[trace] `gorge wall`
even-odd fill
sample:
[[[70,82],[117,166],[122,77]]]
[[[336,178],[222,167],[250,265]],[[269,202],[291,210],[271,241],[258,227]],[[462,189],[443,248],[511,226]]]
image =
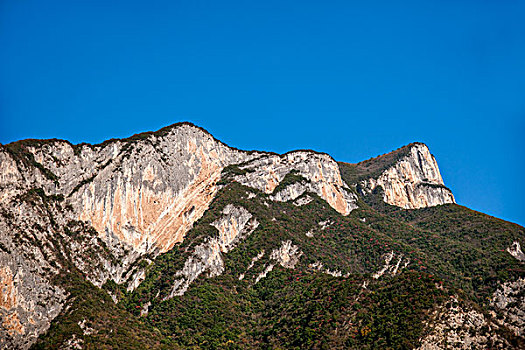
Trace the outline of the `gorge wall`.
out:
[[[281,155],[271,153],[242,151],[227,146],[202,129],[188,123],[181,123],[150,133],[139,134],[123,140],[110,140],[98,145],[74,145],[64,140],[27,140],[0,146],[0,348],[11,347],[28,348],[64,307],[68,292],[51,282],[61,271],[76,267],[95,285],[100,286],[109,280],[125,284],[130,292],[142,282],[145,269],[135,262],[169,251],[184,238],[186,234],[209,207],[218,192],[223,171],[228,165],[237,165],[242,172],[234,176],[233,180],[262,192],[271,201],[293,201],[306,192],[324,199],[338,214],[346,216],[357,208],[358,198],[354,188],[343,181],[338,165],[330,156],[312,151],[296,151]],[[411,153],[375,178],[368,179],[361,184],[369,192],[380,185],[384,190],[384,202],[406,208],[416,208],[454,202],[454,196],[444,185],[435,160],[426,146],[418,144],[410,149]],[[223,218],[215,223],[218,235],[200,246],[178,275],[180,283],[174,285],[171,297],[183,294],[193,280],[206,271],[211,276],[221,274],[221,256],[233,248],[237,242],[257,228],[258,222],[244,208],[228,207]],[[284,242],[282,250],[270,254],[272,259],[287,267],[293,267],[300,254],[291,242]],[[288,174],[302,177],[301,181],[279,186]],[[304,205],[311,201],[311,197],[296,204]]]
[[[409,147],[409,152],[403,157],[381,173],[378,177],[368,179],[363,181],[361,185],[366,192],[371,192],[378,187],[382,187],[384,194],[383,199],[386,203],[408,209],[416,209],[455,202],[453,194],[444,184],[436,161],[426,145],[419,143],[415,143]]]

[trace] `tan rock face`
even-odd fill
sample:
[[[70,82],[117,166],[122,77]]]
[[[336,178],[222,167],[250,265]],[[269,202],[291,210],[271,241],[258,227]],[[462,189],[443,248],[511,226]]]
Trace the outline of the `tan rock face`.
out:
[[[489,348],[500,349],[507,349],[511,348],[510,344],[494,330],[499,327],[492,323],[481,313],[469,307],[464,305],[455,297],[450,297],[452,298],[443,305],[432,314],[432,322],[428,323],[425,332],[425,336],[420,340],[421,344],[418,350],[464,349],[485,349]]]
[[[110,232],[116,235],[120,241],[127,243],[136,249],[144,252],[157,247],[162,253],[172,248],[175,243],[182,241],[184,235],[192,226],[195,221],[202,216],[214,197],[217,191],[216,183],[220,178],[222,167],[219,160],[208,158],[200,151],[200,161],[201,167],[196,177],[178,194],[171,187],[159,192],[147,185],[160,180],[152,167],[148,165],[142,179],[142,183],[136,184],[127,182],[122,178],[118,178],[114,190],[107,188],[106,195],[100,197],[96,196],[97,184],[91,184],[82,198],[83,205],[78,219],[90,222],[96,230],[104,236],[104,232]]]
[[[20,321],[17,312],[13,310],[17,305],[16,287],[14,286],[13,275],[9,267],[0,267],[0,308],[4,309],[8,312],[4,315],[2,325],[12,337],[15,333],[24,334],[25,330]]]
[[[175,272],[176,278],[173,285],[172,290],[168,298],[183,295],[194,280],[203,273],[207,272],[209,277],[219,276],[223,271],[224,265],[222,255],[228,253],[240,240],[249,235],[258,227],[259,223],[244,207],[236,207],[230,204],[225,207],[221,218],[211,224],[218,230],[218,236],[209,238],[203,243],[194,248],[194,253],[186,261],[182,270]]]
[[[408,155],[386,170],[379,177],[366,180],[361,184],[365,191],[370,192],[379,186],[383,188],[384,194],[383,198],[386,203],[408,209],[416,209],[449,203],[455,203],[454,197],[449,189],[445,187],[436,161],[429,151],[427,146],[422,144],[416,144],[412,146]]]
[[[15,288],[13,280],[13,275],[10,268],[6,267],[0,267],[0,307],[9,310],[16,306],[16,295]]]
[[[35,273],[35,266],[29,266],[29,262],[19,255],[15,258],[11,257],[0,251],[0,349],[27,349],[40,334],[48,328],[51,321],[58,314],[65,299],[64,293],[60,288],[52,286],[46,281]]]
[[[305,191],[315,192],[337,211],[343,215],[348,215],[353,209],[357,208],[356,202],[358,198],[350,190],[342,180],[337,163],[328,155],[305,151],[298,151],[281,155],[265,155],[250,161],[243,169],[250,170],[245,174],[236,176],[235,180],[243,184],[271,194],[288,173],[295,171],[308,181],[299,185],[291,185],[273,196],[272,200],[293,200]]]
[[[187,124],[179,124],[159,134],[151,134],[131,140],[117,140],[94,146],[74,146],[65,141],[49,141],[32,143],[25,148],[32,153],[35,160],[56,176],[54,182],[47,179],[38,171],[25,181],[27,188],[42,187],[49,194],[62,194],[74,208],[77,219],[90,223],[105,241],[117,240],[139,253],[154,251],[165,252],[181,239],[208,207],[217,190],[216,184],[224,167],[230,164],[246,161],[260,154],[239,151],[226,146],[198,127]],[[5,186],[13,182],[19,188],[25,175],[19,172],[16,161],[0,152],[0,184]]]
[[[196,220],[200,218],[206,210],[217,192],[216,184],[220,178],[222,169],[230,163],[242,161],[251,157],[245,153],[231,149],[199,130],[189,126],[181,126],[168,135],[152,141],[155,145],[141,144],[128,151],[127,155],[118,155],[114,165],[110,166],[96,176],[90,184],[73,196],[73,200],[78,203],[79,219],[90,222],[102,237],[113,236],[141,253],[156,250],[164,252],[172,248],[175,243],[180,242]]]
[[[16,312],[11,313],[5,316],[2,324],[9,334],[13,336],[15,333],[21,335],[25,333],[25,329],[20,322],[19,318]]]
[[[117,140],[94,146],[74,146],[65,141],[29,141],[7,147],[0,146],[0,210],[13,216],[0,216],[0,242],[7,250],[0,249],[0,304],[0,348],[28,348],[41,333],[45,331],[64,305],[65,292],[51,283],[52,276],[62,270],[54,242],[60,237],[60,251],[65,252],[90,281],[99,286],[109,279],[121,283],[132,281],[127,288],[136,288],[144,278],[144,271],[130,266],[147,252],[161,253],[168,250],[179,241],[205,211],[217,192],[217,183],[223,168],[230,164],[244,161],[259,155],[239,151],[224,145],[199,128],[187,124],[176,126],[159,134],[149,134],[134,140]],[[58,204],[49,199],[49,207],[38,202],[44,197],[52,195],[62,195],[65,199]],[[50,214],[60,228],[81,227],[74,235],[54,228],[49,218]],[[17,195],[23,195],[41,188],[32,194],[35,206],[17,199]],[[40,169],[47,169],[47,175]]]
[[[28,146],[35,159],[56,176],[56,181],[41,181],[47,193],[64,195],[73,207],[78,220],[84,221],[93,226],[103,240],[112,245],[117,242],[140,254],[153,251],[164,252],[172,248],[174,244],[181,241],[186,233],[208,208],[217,191],[216,185],[225,166],[258,158],[249,165],[257,170],[239,182],[271,193],[289,171],[296,170],[309,180],[304,189],[317,193],[341,214],[346,215],[355,208],[356,197],[343,182],[336,162],[327,155],[310,152],[294,152],[281,156],[238,151],[219,142],[210,135],[191,125],[183,124],[172,128],[161,135],[147,135],[138,142],[119,140],[96,146],[74,146],[64,141],[46,142],[40,146]],[[16,181],[20,176],[15,163],[4,162],[1,174],[5,182]]]

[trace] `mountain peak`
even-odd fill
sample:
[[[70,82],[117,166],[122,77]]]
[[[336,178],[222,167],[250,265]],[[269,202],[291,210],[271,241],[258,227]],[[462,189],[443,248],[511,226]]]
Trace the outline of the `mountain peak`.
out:
[[[387,154],[359,164],[369,170],[373,168],[374,174],[359,184],[365,193],[371,193],[376,187],[381,187],[383,191],[383,199],[386,203],[408,209],[415,209],[456,202],[450,189],[445,186],[435,157],[431,154],[427,144],[415,142]]]
[[[520,264],[523,229],[494,222],[499,229],[484,228],[488,220],[456,205],[408,213],[382,210],[385,206],[375,206],[378,193],[387,204],[409,209],[424,208],[455,202],[451,191],[445,187],[436,161],[425,144],[417,142],[359,164],[337,163],[329,154],[300,149],[283,154],[237,150],[215,139],[209,132],[186,121],[157,130],[97,144],[74,144],[61,140],[24,140],[0,147],[0,287],[4,285],[5,302],[0,304],[0,348],[28,348],[39,338],[38,349],[64,332],[63,343],[82,339],[127,344],[106,336],[109,324],[112,336],[135,334],[143,341],[172,340],[199,330],[208,342],[219,333],[209,331],[210,318],[188,324],[179,321],[203,306],[203,318],[214,314],[225,320],[252,320],[258,334],[270,334],[265,325],[255,319],[267,309],[276,311],[267,320],[282,322],[280,303],[287,309],[307,313],[288,319],[300,321],[321,313],[297,305],[313,305],[310,299],[292,303],[286,298],[314,287],[324,294],[325,309],[348,302],[349,297],[368,308],[367,313],[341,313],[334,330],[342,330],[348,348],[363,348],[368,339],[344,325],[365,323],[360,315],[392,312],[397,317],[401,306],[414,305],[412,297],[421,298],[424,278],[426,291],[447,297],[450,293],[425,272],[450,274],[450,280],[495,280],[490,265],[505,271],[518,271],[515,264]],[[469,240],[485,229],[488,239],[498,239],[484,244],[492,250],[483,257],[477,241],[463,248],[474,261],[499,261],[471,269],[485,274],[466,277],[463,259],[459,270],[448,264],[449,257],[432,256],[435,244],[451,241],[437,239],[415,224],[404,222],[409,216],[441,223],[431,229],[453,230],[466,220]],[[368,293],[387,293],[392,283],[406,290],[396,309],[372,304]],[[421,313],[431,318],[431,310],[442,310],[447,315],[465,314],[469,309],[450,311],[438,299]],[[210,313],[208,291],[226,301]],[[518,294],[523,282],[509,281],[503,290]],[[244,336],[253,325],[228,321]],[[421,318],[412,328],[423,330],[421,325],[436,321]],[[262,338],[257,334],[248,344],[260,347]],[[247,313],[229,307],[247,302]],[[411,331],[413,345],[423,335]],[[119,330],[122,325],[133,327],[128,334]],[[160,330],[156,335],[147,335],[152,326]],[[103,308],[119,314],[99,313],[102,302]],[[333,324],[323,317],[314,324]],[[509,319],[522,312],[509,309]],[[79,326],[71,336],[71,320]],[[165,327],[175,317],[174,328]],[[190,340],[182,345],[196,344],[192,335]],[[379,327],[372,332],[381,337]],[[341,295],[335,292],[341,282]],[[301,329],[297,325],[282,329]],[[449,251],[446,244],[439,251]],[[503,302],[510,299],[500,294]]]

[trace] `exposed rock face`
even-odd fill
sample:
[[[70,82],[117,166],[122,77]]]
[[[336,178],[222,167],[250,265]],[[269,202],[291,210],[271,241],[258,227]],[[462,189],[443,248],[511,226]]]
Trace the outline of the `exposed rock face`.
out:
[[[1,324],[2,342],[24,348],[29,346],[59,312],[63,304],[64,291],[55,288],[49,281],[64,268],[62,261],[68,258],[91,282],[99,286],[109,279],[121,284],[129,280],[128,291],[137,287],[144,277],[144,270],[129,267],[146,252],[157,253],[167,251],[180,240],[207,208],[217,191],[216,184],[224,167],[229,164],[247,160],[257,155],[229,148],[198,128],[187,124],[181,124],[156,134],[147,134],[135,139],[110,141],[96,146],[85,145],[75,146],[61,140],[29,141],[0,147],[0,213],[0,242],[5,249],[0,250],[0,265],[9,295],[3,308]],[[25,299],[40,306],[24,304]],[[13,297],[14,290],[20,292],[18,297]],[[11,275],[15,282],[10,287]],[[15,266],[7,265],[19,261]],[[60,202],[56,198],[66,198]]]
[[[254,264],[264,256],[265,252],[263,249],[257,256],[253,257],[250,263],[245,272],[245,273],[243,273],[239,276],[239,280],[240,280],[244,279],[246,271],[247,273],[254,265]]]
[[[247,160],[251,157],[246,153],[234,150],[217,141],[202,131],[187,125],[182,125],[163,137],[151,137],[150,141],[137,144],[124,152],[117,152],[112,164],[100,172],[89,185],[80,190],[73,195],[73,202],[79,203],[79,219],[89,221],[102,236],[116,236],[120,242],[124,242],[140,252],[147,252],[157,249],[164,252],[172,248],[176,242],[180,242],[196,220],[200,218],[211,202],[217,191],[216,184],[223,168],[227,165]]]
[[[263,272],[262,272],[257,276],[255,280],[255,284],[259,282],[261,279],[266,277],[273,269],[275,265],[274,264],[270,264],[266,266]]]
[[[310,268],[317,271],[330,275],[334,277],[339,277],[343,276],[341,271],[337,270],[333,270],[324,267],[323,263],[322,263],[318,261],[317,262],[310,264],[309,263],[309,268]],[[347,277],[346,274],[345,277]]]
[[[303,254],[296,245],[292,245],[292,241],[289,240],[282,243],[281,247],[272,251],[270,258],[275,260],[282,266],[286,268],[294,268]]]
[[[307,182],[296,182],[287,186],[282,190],[273,195],[269,198],[275,201],[280,201],[284,202],[296,199],[309,189]]]
[[[329,227],[332,223],[330,220],[324,220],[326,221],[322,221],[318,222],[318,224],[321,230],[324,230]]]
[[[511,346],[493,330],[498,327],[489,322],[482,313],[468,307],[463,306],[458,302],[457,298],[453,297],[441,308],[434,312],[432,321],[428,326],[431,330],[421,341],[420,350],[461,349],[506,349]]]
[[[523,262],[525,262],[525,254],[522,252],[520,244],[518,241],[516,241],[511,245],[512,246],[507,248],[507,252],[508,252],[515,258]]]
[[[492,303],[496,310],[500,312],[503,317],[501,318],[496,315],[493,315],[498,323],[505,326],[514,332],[515,335],[522,336],[525,334],[525,278],[521,278],[515,281],[510,281],[502,284],[496,291],[493,296]]]
[[[169,128],[161,134],[147,134],[137,140],[117,140],[94,146],[85,145],[74,146],[65,141],[47,141],[39,147],[31,146],[25,147],[40,165],[54,175],[54,181],[47,179],[36,171],[25,179],[26,187],[38,186],[44,188],[47,194],[60,194],[65,196],[73,207],[78,220],[89,222],[108,243],[115,239],[141,253],[157,250],[163,252],[169,250],[175,243],[179,242],[195,221],[202,216],[217,191],[216,184],[224,167],[230,164],[245,161],[257,155],[233,149],[216,140],[211,135],[188,123]],[[14,159],[3,159],[0,177],[3,186],[13,183],[20,187],[20,175]]]
[[[307,204],[311,202],[313,200],[310,196],[306,195],[305,196],[298,198],[294,203],[294,205],[298,206],[302,206]]]
[[[303,252],[299,250],[299,246],[293,245],[292,241],[288,240],[283,242],[279,248],[273,250],[270,256],[270,259],[275,261],[268,264],[265,268],[255,279],[255,283],[257,283],[263,278],[264,278],[272,271],[276,264],[279,264],[284,267],[289,269],[293,269],[296,265],[303,254]]]
[[[4,349],[21,348],[27,348],[36,340],[39,335],[49,327],[51,321],[61,311],[65,296],[64,291],[60,288],[52,285],[47,281],[39,276],[39,271],[30,271],[35,268],[28,266],[23,258],[16,258],[0,253],[0,348]]]
[[[0,164],[1,178],[4,183],[0,183],[1,194],[0,205],[0,348],[13,349],[19,348],[26,349],[35,341],[40,334],[47,330],[51,322],[61,311],[67,294],[64,289],[53,284],[49,281],[64,268],[63,261],[64,255],[75,255],[74,244],[78,238],[72,238],[73,231],[66,232],[67,222],[62,214],[67,215],[67,211],[58,203],[44,194],[43,190],[31,189],[32,181],[47,181],[38,171],[22,162],[17,162],[15,157],[0,146]],[[96,245],[83,248],[91,252],[91,256],[98,264],[105,261]],[[87,258],[83,265],[88,270],[92,270],[91,261]],[[93,236],[85,231],[82,240],[88,240]]]
[[[386,203],[408,209],[415,209],[455,202],[452,192],[445,187],[436,161],[426,145],[418,143],[411,146],[408,154],[389,168],[380,174],[377,178],[373,178],[363,181],[361,185],[365,192],[371,192],[378,186],[382,187],[384,194],[383,198]]]
[[[192,282],[203,273],[207,271],[209,277],[219,276],[224,271],[224,264],[221,254],[227,253],[236,245],[239,240],[248,235],[256,229],[259,224],[245,208],[228,205],[223,212],[223,216],[217,221],[211,224],[218,229],[219,236],[208,239],[203,243],[197,246],[193,254],[185,263],[183,269],[175,274],[176,279],[169,297],[179,296],[184,294]]]
[[[404,259],[403,254],[399,254],[394,265],[393,261],[396,254],[392,251],[384,256],[385,263],[381,269],[377,272],[372,275],[372,278],[377,279],[384,275],[387,272],[393,276],[397,274],[399,270],[407,267],[410,261],[409,259]]]
[[[125,283],[130,292],[144,280],[145,270],[134,263],[148,254],[155,255],[169,250],[180,241],[207,209],[218,191],[218,181],[224,168],[229,165],[244,163],[249,173],[236,179],[240,182],[271,194],[285,175],[294,169],[306,179],[302,184],[294,184],[273,195],[272,200],[295,200],[306,191],[315,192],[341,214],[346,215],[355,208],[356,196],[342,181],[337,164],[329,156],[308,151],[294,152],[282,156],[258,152],[246,152],[230,148],[199,128],[187,123],[182,123],[151,133],[146,133],[122,140],[111,140],[98,145],[74,145],[62,140],[28,140],[0,147],[0,213],[0,244],[0,266],[5,292],[1,295],[5,305],[1,307],[2,341],[29,345],[37,335],[45,331],[62,306],[65,292],[56,288],[49,281],[64,268],[64,259],[73,263],[93,284],[100,286],[110,279],[120,284]],[[256,220],[248,217],[243,208],[227,207],[223,220],[214,223],[220,234],[198,247],[179,276],[180,285],[173,288],[173,295],[183,293],[191,281],[205,270],[211,277],[222,271],[220,255],[232,248],[238,238],[252,231],[257,225]],[[43,309],[26,307],[23,299],[41,302]],[[307,204],[312,199],[303,195],[296,205]],[[14,291],[23,291],[24,298],[13,296]],[[16,266],[7,264],[19,260]]]
[[[242,167],[246,174],[236,176],[235,180],[243,184],[260,190],[270,195],[289,172],[296,171],[308,181],[290,185],[273,196],[274,200],[286,201],[295,199],[307,190],[315,193],[325,200],[336,210],[343,215],[347,215],[356,207],[357,197],[342,180],[337,163],[329,155],[306,151],[296,151],[281,155],[265,155],[254,159]]]

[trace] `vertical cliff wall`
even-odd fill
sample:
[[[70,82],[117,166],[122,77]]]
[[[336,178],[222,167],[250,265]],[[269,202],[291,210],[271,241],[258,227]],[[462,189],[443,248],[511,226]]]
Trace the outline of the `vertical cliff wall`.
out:
[[[270,153],[241,151],[225,145],[200,128],[187,123],[181,123],[150,133],[139,134],[123,140],[110,140],[98,145],[74,145],[64,140],[25,140],[0,147],[0,347],[27,349],[66,305],[67,290],[52,282],[56,276],[76,270],[96,286],[102,286],[108,279],[124,285],[129,292],[137,288],[144,279],[149,258],[168,251],[184,239],[186,234],[209,207],[221,187],[221,177],[226,176],[225,168],[233,164],[237,170],[227,179],[254,188],[250,195],[264,197],[262,203],[295,201],[296,206],[308,205],[315,194],[324,200],[339,214],[345,216],[357,207],[357,193],[352,186],[356,184],[367,194],[379,187],[383,189],[385,203],[411,209],[455,202],[452,193],[444,185],[435,160],[424,144],[412,144],[379,171],[348,185],[343,179],[338,165],[329,155],[308,151],[294,151],[281,155]],[[214,277],[222,273],[225,256],[242,240],[255,231],[259,224],[255,213],[231,204],[212,225],[217,229],[217,237],[208,237],[189,254],[182,270],[177,272],[172,285],[171,297],[182,295],[198,276]],[[271,251],[263,271],[254,280],[254,284],[279,265],[292,269],[304,255],[298,246],[286,239],[279,249]],[[399,261],[384,268],[395,275],[402,261],[400,256]]]
[[[408,209],[416,209],[449,203],[455,203],[454,197],[452,193],[444,184],[436,161],[426,145],[418,143],[407,146],[403,157],[381,172],[378,176],[370,178],[359,183],[366,193],[370,193],[377,187],[382,187],[384,194],[383,198],[386,203]]]
[[[260,190],[271,195],[288,173],[293,171],[305,178],[305,182],[290,184],[270,198],[276,200],[293,200],[306,191],[315,193],[325,200],[331,206],[342,215],[347,215],[356,207],[357,197],[342,180],[338,165],[330,156],[309,151],[296,151],[281,155],[264,155],[249,162],[241,167],[246,173],[235,177],[235,180],[243,184]]]

